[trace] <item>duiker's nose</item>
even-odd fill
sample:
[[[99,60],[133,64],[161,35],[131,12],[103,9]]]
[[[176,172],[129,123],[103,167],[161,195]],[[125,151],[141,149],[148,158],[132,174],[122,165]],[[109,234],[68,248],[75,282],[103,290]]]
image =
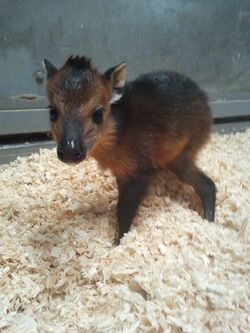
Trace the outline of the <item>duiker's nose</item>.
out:
[[[68,140],[58,145],[57,149],[57,153],[58,157],[62,162],[69,163],[78,163],[85,159],[86,155],[86,148],[76,140],[72,139],[73,140]]]

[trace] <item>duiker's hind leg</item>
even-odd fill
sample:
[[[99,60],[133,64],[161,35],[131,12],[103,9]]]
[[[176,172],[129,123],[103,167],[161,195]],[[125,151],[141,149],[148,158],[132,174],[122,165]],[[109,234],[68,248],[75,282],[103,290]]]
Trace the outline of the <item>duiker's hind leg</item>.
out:
[[[180,180],[192,186],[200,198],[201,200],[204,212],[204,218],[210,222],[214,221],[215,212],[216,192],[216,187],[213,181],[200,170],[195,166],[194,162],[187,157],[182,156],[167,166],[171,171],[175,173]]]

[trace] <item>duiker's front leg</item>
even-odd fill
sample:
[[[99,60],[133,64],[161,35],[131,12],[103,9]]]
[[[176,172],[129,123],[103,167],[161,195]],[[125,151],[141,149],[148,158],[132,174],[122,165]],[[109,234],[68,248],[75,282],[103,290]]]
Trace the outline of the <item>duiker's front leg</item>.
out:
[[[118,235],[118,245],[120,240],[124,235],[126,233],[130,230],[131,224],[137,212],[139,206],[147,192],[148,186],[152,177],[153,172],[148,172],[143,174],[137,175],[132,177],[127,180],[124,180],[117,178],[117,180],[119,191],[119,195],[117,209],[117,215],[119,228]]]

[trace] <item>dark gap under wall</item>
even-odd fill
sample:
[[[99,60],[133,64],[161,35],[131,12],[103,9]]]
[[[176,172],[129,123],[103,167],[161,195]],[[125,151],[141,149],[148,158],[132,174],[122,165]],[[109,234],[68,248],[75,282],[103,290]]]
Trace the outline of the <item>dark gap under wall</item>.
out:
[[[249,122],[250,120],[250,115],[243,115],[241,116],[234,116],[222,118],[214,118],[213,123],[216,124],[225,124],[232,123]]]
[[[2,145],[21,144],[30,143],[40,141],[44,141],[51,140],[52,138],[50,133],[48,132],[44,132],[46,133],[27,133],[21,134],[7,135],[1,136],[0,134],[0,146]]]

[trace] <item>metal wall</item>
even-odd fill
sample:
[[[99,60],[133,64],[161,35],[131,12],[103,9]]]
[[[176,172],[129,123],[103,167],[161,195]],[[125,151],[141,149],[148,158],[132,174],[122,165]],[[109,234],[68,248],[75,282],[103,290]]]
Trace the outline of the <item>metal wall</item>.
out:
[[[123,61],[128,62],[128,74],[130,79],[144,72],[166,69],[182,72],[197,81],[208,93],[211,99],[215,118],[220,119],[216,126],[227,130],[242,129],[250,125],[250,0],[0,0],[0,156],[6,153],[6,146],[1,141],[3,136],[15,134],[45,132],[49,129],[48,115],[44,108],[48,105],[45,96],[45,82],[42,71],[42,59],[47,58],[59,66],[72,54],[84,54],[93,58],[93,62],[103,71],[110,67]],[[245,121],[239,124],[228,123],[228,118],[238,116]],[[227,124],[220,120],[226,117]]]
[[[190,76],[200,83],[211,95],[221,96],[228,95],[234,96],[239,92],[250,92],[250,0],[130,0],[32,0],[1,0],[0,21],[0,84],[1,108],[14,106],[13,96],[27,94],[44,95],[44,85],[36,82],[36,72],[41,70],[41,61],[45,56],[59,66],[70,54],[86,54],[92,57],[97,65],[103,70],[122,61],[128,61],[130,78],[146,71],[165,69],[177,70]],[[24,102],[21,97],[20,105],[43,105],[42,100]],[[8,102],[8,96],[12,96],[12,100]]]

